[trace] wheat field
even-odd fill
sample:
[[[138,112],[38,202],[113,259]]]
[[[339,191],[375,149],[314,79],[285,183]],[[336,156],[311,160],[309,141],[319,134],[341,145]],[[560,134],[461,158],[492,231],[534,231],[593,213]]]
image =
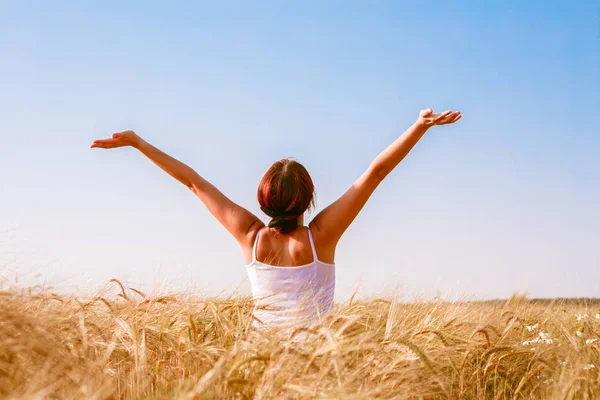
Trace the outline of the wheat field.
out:
[[[6,399],[407,399],[511,399],[516,398],[587,399],[600,398],[599,356],[600,305],[597,300],[529,300],[520,295],[505,301],[473,302],[449,302],[439,301],[400,303],[391,298],[360,298],[353,296],[347,301],[336,304],[335,311],[311,330],[313,339],[302,342],[293,340],[298,331],[286,335],[276,332],[264,332],[252,328],[252,302],[248,297],[204,298],[186,294],[148,295],[113,280],[98,295],[87,298],[55,294],[46,288],[6,289],[0,293],[0,397]]]

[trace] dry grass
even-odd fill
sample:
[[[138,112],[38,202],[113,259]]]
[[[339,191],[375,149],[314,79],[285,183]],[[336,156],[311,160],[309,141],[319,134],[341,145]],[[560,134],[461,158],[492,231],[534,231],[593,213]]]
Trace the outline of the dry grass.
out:
[[[252,304],[248,298],[202,299],[191,296],[148,296],[115,282],[110,284],[119,294],[105,290],[103,295],[85,301],[76,297],[60,296],[41,290],[7,290],[0,293],[0,397],[12,399],[117,399],[227,399],[321,398],[338,399],[406,398],[496,399],[515,398],[600,398],[598,342],[594,341],[600,328],[600,319],[595,318],[599,305],[590,301],[531,301],[521,298],[500,302],[420,302],[401,304],[388,299],[354,299],[345,304],[338,304],[334,313],[314,329],[315,338],[305,343],[296,343],[274,334],[265,335],[250,328]],[[588,318],[578,320],[576,315],[586,313]],[[575,333],[583,325],[581,337]]]

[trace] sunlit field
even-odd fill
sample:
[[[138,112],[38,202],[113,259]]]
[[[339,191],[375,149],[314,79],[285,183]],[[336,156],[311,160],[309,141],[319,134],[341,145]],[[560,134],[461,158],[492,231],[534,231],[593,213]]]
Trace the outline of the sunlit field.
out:
[[[98,295],[87,298],[54,294],[48,289],[8,289],[0,293],[0,398],[21,399],[228,399],[330,398],[335,399],[410,398],[471,399],[537,398],[600,399],[599,354],[600,306],[598,300],[530,300],[517,296],[505,301],[475,302],[421,302],[399,303],[391,299],[354,297],[337,305],[334,313],[312,329],[313,338],[305,341],[290,340],[290,336],[307,333],[298,331],[290,333],[263,332],[250,328],[252,304],[248,297],[202,298],[186,295],[149,295],[112,281]]]

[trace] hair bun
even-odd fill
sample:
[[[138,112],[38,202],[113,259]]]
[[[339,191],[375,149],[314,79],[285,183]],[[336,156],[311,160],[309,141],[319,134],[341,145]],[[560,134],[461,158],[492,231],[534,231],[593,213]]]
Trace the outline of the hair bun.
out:
[[[273,217],[271,221],[269,222],[268,227],[277,229],[281,233],[285,234],[293,231],[297,228],[298,224],[298,220],[299,216],[297,215],[285,215],[283,216],[279,216]]]
[[[266,207],[261,207],[261,210],[268,216],[272,218],[267,227],[275,228],[282,233],[287,233],[291,232],[297,228],[299,215],[289,212],[281,212],[270,209]]]

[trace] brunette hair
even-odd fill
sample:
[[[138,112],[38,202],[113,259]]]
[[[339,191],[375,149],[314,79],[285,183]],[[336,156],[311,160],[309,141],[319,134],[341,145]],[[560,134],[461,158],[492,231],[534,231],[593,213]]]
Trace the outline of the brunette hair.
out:
[[[284,234],[292,232],[298,227],[298,219],[307,210],[314,205],[314,185],[308,172],[301,164],[294,160],[288,159],[281,159],[273,164],[264,175],[259,185],[257,195],[261,210],[272,219],[268,226],[275,229],[279,233]]]

